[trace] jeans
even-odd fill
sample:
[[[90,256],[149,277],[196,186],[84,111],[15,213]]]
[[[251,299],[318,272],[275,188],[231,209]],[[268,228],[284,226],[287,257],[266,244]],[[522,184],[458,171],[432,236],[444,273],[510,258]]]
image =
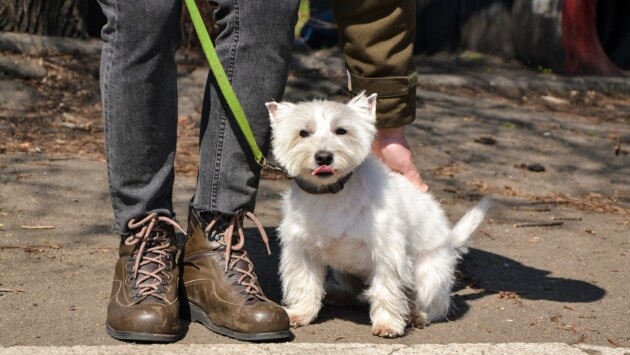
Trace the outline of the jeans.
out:
[[[114,231],[120,234],[128,233],[127,221],[154,212],[174,219],[172,200],[177,129],[177,70],[174,58],[180,42],[181,0],[98,0],[108,20],[102,31],[104,43],[101,61],[101,90],[104,116],[108,179],[115,220]],[[273,100],[280,101],[286,83],[299,1],[295,0],[213,0],[215,21],[221,30],[215,42],[216,50],[250,123],[257,143],[265,155],[269,149],[270,132],[268,115],[264,103]],[[205,90],[199,137],[200,157],[196,191],[190,206],[202,212],[234,213],[243,210],[253,211],[260,174],[260,169],[210,73]]]

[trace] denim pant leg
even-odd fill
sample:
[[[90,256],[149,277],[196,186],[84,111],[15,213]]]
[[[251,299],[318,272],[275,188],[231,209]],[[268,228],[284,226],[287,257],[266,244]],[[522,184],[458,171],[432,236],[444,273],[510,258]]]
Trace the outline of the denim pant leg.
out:
[[[181,30],[180,25],[181,0],[98,0],[107,18],[107,22],[102,31],[104,42],[101,66],[101,87],[105,125],[105,135],[109,185],[115,220],[114,231],[121,234],[128,233],[127,224],[129,220],[154,212],[174,218],[172,210],[172,187],[174,179],[173,167],[175,154],[177,126],[177,73],[174,57],[180,41]]]
[[[246,114],[258,145],[265,155],[268,151],[270,130],[268,113],[264,103],[273,100],[280,101],[286,84],[299,0],[268,0],[262,1],[240,0],[211,1],[216,4],[215,19],[222,31],[216,40],[216,49],[237,96]],[[250,148],[247,144],[226,105],[211,74],[208,80],[204,100],[200,138],[200,158],[197,188],[191,205],[197,210],[227,213],[232,213],[242,210],[253,211],[260,174],[260,168],[256,163]]]

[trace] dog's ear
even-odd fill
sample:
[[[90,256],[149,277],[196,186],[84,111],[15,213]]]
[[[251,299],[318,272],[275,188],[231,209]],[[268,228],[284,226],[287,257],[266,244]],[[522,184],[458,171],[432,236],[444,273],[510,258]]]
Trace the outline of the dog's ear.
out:
[[[368,105],[369,111],[371,116],[375,117],[376,115],[377,95],[378,94],[374,93],[372,94],[366,98]]]
[[[271,122],[277,122],[277,112],[279,105],[277,102],[274,101],[270,102],[264,103],[267,108],[269,113],[269,115]]]
[[[371,117],[375,117],[376,111],[377,95],[375,92],[368,97],[365,96],[365,91],[362,91],[354,97],[349,103],[348,101],[348,106],[355,107],[353,108],[363,109],[367,110]]]
[[[273,101],[271,102],[267,102],[265,105],[268,109],[270,120],[274,124],[280,121],[282,117],[286,116],[288,110],[290,110],[295,104],[284,102],[280,103]]]

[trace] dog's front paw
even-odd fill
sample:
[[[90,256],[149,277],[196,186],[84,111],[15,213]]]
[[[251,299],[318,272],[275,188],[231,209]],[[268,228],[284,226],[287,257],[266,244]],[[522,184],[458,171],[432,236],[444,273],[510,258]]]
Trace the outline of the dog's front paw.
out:
[[[394,338],[399,337],[404,335],[405,331],[404,327],[394,327],[383,324],[382,325],[374,324],[372,329],[373,335],[375,335],[386,338]]]
[[[310,314],[306,314],[302,312],[295,310],[291,308],[285,308],[285,310],[288,314],[291,326],[297,328],[297,327],[306,325],[310,323],[315,317],[315,315]]]

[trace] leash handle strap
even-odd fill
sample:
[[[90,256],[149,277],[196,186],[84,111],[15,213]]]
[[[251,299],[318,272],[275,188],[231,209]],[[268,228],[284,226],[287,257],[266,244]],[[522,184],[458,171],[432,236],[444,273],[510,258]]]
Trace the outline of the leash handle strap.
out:
[[[235,119],[251,149],[258,164],[262,166],[267,166],[266,159],[256,143],[254,136],[245,114],[232,88],[228,78],[218,57],[200,13],[194,0],[184,0],[189,11],[194,27],[199,39],[211,70],[224,97]]]

